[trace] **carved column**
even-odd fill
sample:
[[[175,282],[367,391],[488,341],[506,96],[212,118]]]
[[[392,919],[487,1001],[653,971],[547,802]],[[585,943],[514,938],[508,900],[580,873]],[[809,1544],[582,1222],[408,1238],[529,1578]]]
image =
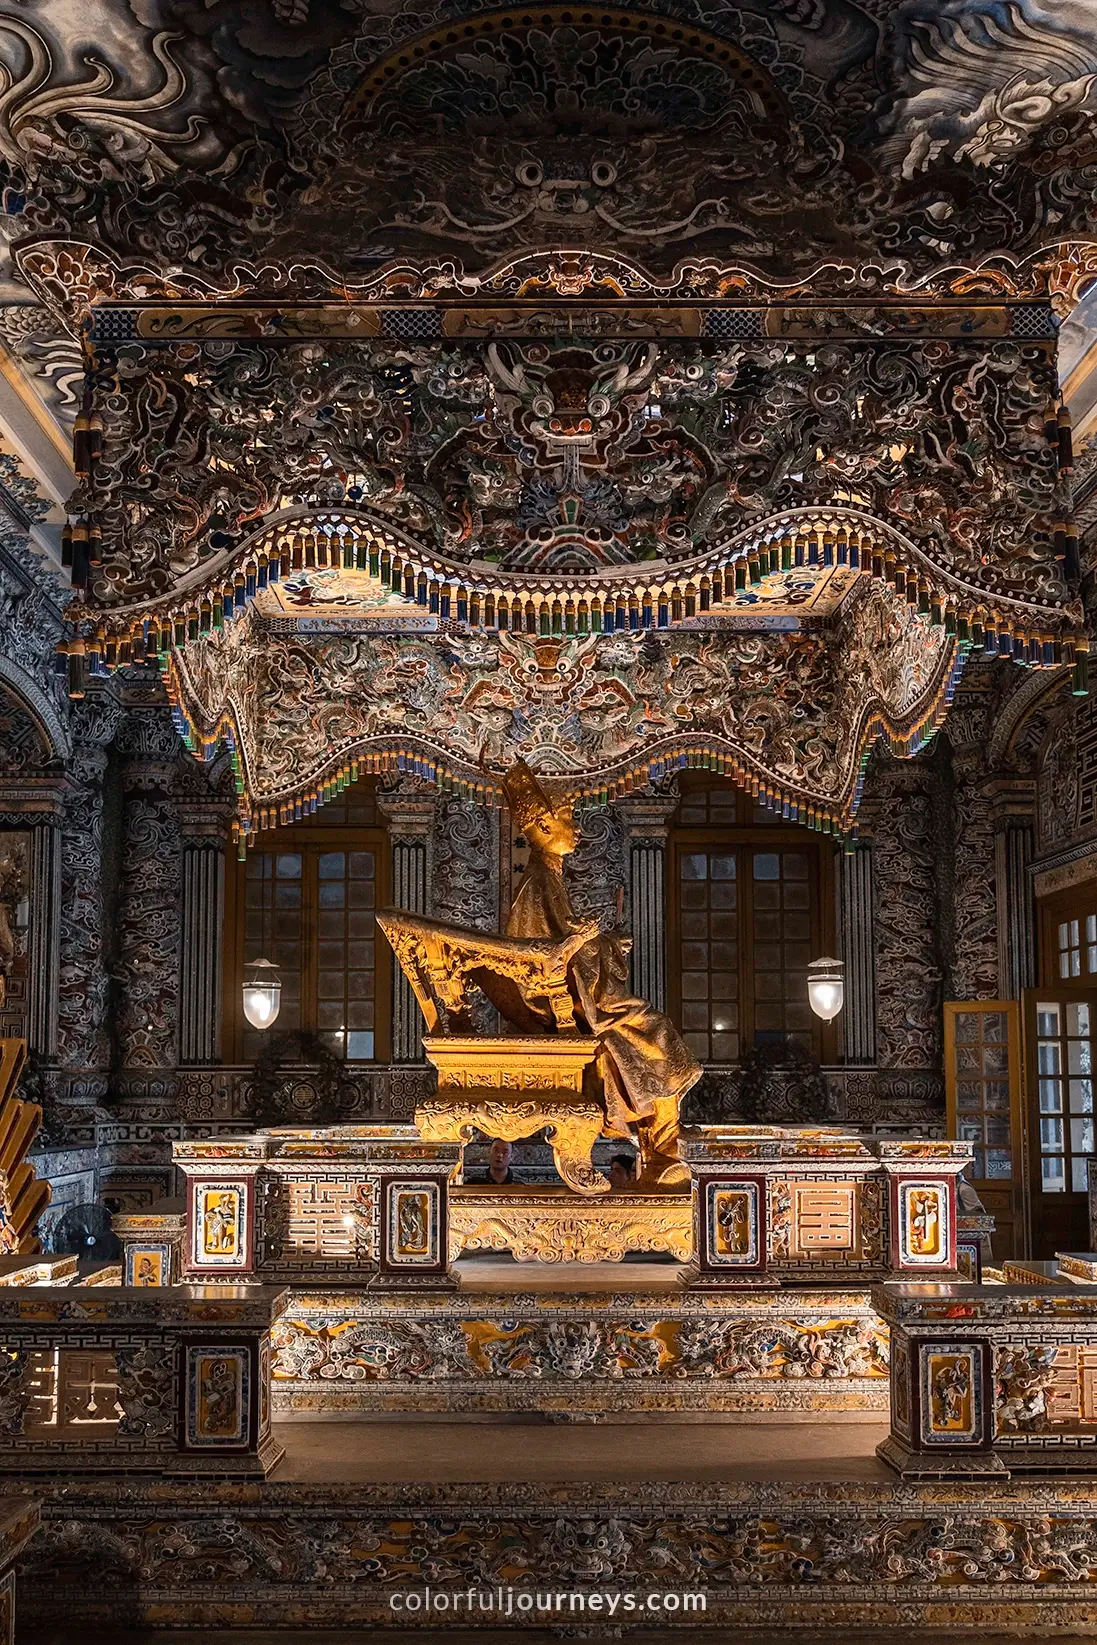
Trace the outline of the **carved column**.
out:
[[[988,791],[994,825],[994,882],[996,891],[999,983],[1001,998],[1019,999],[1024,988],[1036,986],[1036,919],[1030,865],[1035,855],[1036,785],[1033,779],[1005,777],[992,780]]]
[[[178,810],[174,791],[179,754],[178,738],[169,717],[160,710],[128,715],[119,735],[119,750],[125,757],[122,772],[122,836],[116,946],[119,999],[116,1029],[121,1066],[128,1070],[173,1068],[179,1060],[179,997],[182,854]]]
[[[412,913],[426,914],[428,906],[428,886],[430,882],[430,843],[437,797],[415,781],[400,781],[378,788],[377,805],[387,822],[391,848],[391,904]],[[392,963],[392,1062],[408,1063],[424,1061],[421,1040],[426,1027],[413,991],[394,956]]]
[[[968,747],[954,749],[952,919],[951,963],[945,983],[952,999],[993,999],[999,995],[999,950],[998,905],[995,874],[995,835],[990,788],[986,780],[984,750]]]
[[[877,985],[876,1039],[878,1064],[882,1069],[938,1070],[941,1062],[941,969],[936,915],[938,900],[931,769],[923,758],[907,761],[885,756],[874,762],[861,811],[863,830],[871,836],[873,853],[874,939]]]
[[[4,781],[0,798],[0,856],[15,837],[20,843],[29,920],[25,938],[25,1010],[18,1032],[27,1040],[30,1051],[46,1061],[56,1061],[61,893],[61,846],[66,787],[61,779],[54,777],[22,782]]]
[[[230,809],[216,798],[182,797],[180,804],[182,905],[179,980],[179,1054],[181,1064],[213,1063],[220,1059],[223,946],[225,903],[225,857]]]
[[[845,1005],[839,1019],[844,1060],[847,1064],[870,1065],[876,1061],[876,988],[873,923],[874,909],[873,859],[871,843],[863,842],[853,851],[839,855],[839,945],[845,969]]]
[[[31,833],[29,886],[30,926],[28,936],[28,1046],[34,1054],[51,1061],[56,1057],[58,1039],[58,999],[61,896],[62,833],[55,820],[37,821]]]
[[[635,795],[616,803],[615,808],[626,829],[628,853],[628,915],[633,936],[631,963],[631,985],[634,993],[660,1010],[666,1010],[667,990],[667,877],[666,864],[669,823],[678,803],[677,796]]]
[[[59,1060],[68,1070],[101,1071],[101,1091],[88,1090],[89,1097],[105,1092],[105,1072],[110,1060],[108,1025],[109,994],[107,934],[111,878],[104,861],[104,791],[109,765],[108,747],[119,717],[114,706],[87,699],[73,717],[73,752],[68,765],[61,854],[60,966],[57,1045]]]

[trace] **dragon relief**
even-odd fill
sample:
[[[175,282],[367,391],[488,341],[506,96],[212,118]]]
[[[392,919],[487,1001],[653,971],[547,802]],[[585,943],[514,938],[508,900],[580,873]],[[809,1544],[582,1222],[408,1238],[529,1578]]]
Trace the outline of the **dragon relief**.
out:
[[[1070,596],[1050,536],[1062,495],[1044,416],[1056,390],[1054,356],[1045,344],[1007,339],[664,341],[328,341],[280,343],[228,339],[101,347],[94,394],[104,434],[71,505],[99,523],[103,546],[90,583],[95,602],[110,605],[167,593],[179,579],[220,562],[261,520],[288,506],[359,508],[455,564],[476,559],[531,573],[590,572],[627,561],[682,561],[783,509],[850,504],[902,528],[942,580],[1035,604],[1061,606]]]

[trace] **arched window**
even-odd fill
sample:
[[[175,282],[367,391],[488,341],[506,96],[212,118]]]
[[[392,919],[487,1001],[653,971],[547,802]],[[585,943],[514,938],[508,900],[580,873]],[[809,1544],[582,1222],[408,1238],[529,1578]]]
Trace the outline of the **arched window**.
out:
[[[233,960],[226,968],[226,1060],[250,1063],[259,1055],[267,1037],[247,1024],[242,1011],[243,967],[260,956],[276,963],[283,981],[280,1012],[274,1032],[311,1032],[338,1055],[355,1062],[385,1061],[389,1054],[389,955],[376,925],[375,913],[388,899],[388,842],[367,786],[361,783],[305,821],[265,833],[243,863],[234,863],[228,889],[230,925],[226,950]]]
[[[813,1015],[807,999],[807,968],[811,960],[834,950],[833,843],[754,805],[741,791],[698,774],[686,785],[670,835],[670,1007],[692,1052],[703,1062],[734,1063],[749,1047],[796,1042],[828,1063],[836,1057],[836,1032]]]

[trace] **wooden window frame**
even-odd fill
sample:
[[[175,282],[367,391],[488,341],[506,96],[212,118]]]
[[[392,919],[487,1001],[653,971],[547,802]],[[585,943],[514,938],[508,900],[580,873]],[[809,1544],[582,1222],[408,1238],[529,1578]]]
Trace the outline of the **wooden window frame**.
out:
[[[995,1258],[1026,1256],[1031,1250],[1030,1210],[1030,1170],[1028,1154],[1028,1116],[1025,1101],[1025,1075],[1020,1004],[1014,1000],[981,1000],[977,1001],[947,1001],[944,1005],[944,1044],[946,1108],[946,1127],[949,1137],[957,1138],[960,1115],[957,1102],[956,1021],[959,1016],[1001,1014],[1007,1018],[1007,1040],[1011,1169],[1010,1179],[972,1177],[972,1184],[989,1213],[995,1216],[1004,1239],[996,1240]]]
[[[298,852],[312,860],[327,852],[372,851],[376,864],[376,912],[389,904],[391,881],[391,852],[388,834],[383,825],[329,824],[310,821],[265,832],[259,849],[266,853]],[[248,960],[258,957],[244,954],[246,928],[245,897],[247,863],[231,857],[227,865],[226,879],[222,1022],[223,1062],[242,1066],[245,1023],[242,1007],[243,970]],[[348,1067],[372,1068],[391,1061],[391,949],[375,925],[374,999],[375,1003],[374,1056],[369,1060],[349,1062]],[[302,1033],[316,1033],[310,1022],[316,1003],[317,903],[302,893],[302,944],[304,959],[301,976]],[[277,1021],[270,1033],[275,1037],[279,1031]]]
[[[1097,881],[1088,881],[1082,885],[1066,889],[1038,900],[1039,970],[1042,988],[1053,988],[1061,986],[1097,986],[1097,972],[1086,969],[1085,919],[1090,915],[1097,916]],[[1059,959],[1058,928],[1061,923],[1075,919],[1079,920],[1083,968],[1077,978],[1061,978],[1058,971]]]
[[[753,873],[742,874],[743,865],[752,870],[752,853],[795,849],[808,856],[811,909],[811,943],[816,959],[833,952],[836,939],[835,874],[836,847],[798,824],[775,822],[758,824],[752,817],[751,801],[739,790],[735,825],[684,826],[673,820],[669,829],[667,875],[668,1012],[678,1026],[682,1019],[681,973],[680,856],[719,849],[737,855],[739,939],[738,943],[739,1057],[754,1047],[753,945]],[[823,1066],[837,1065],[838,1022],[825,1023],[813,1016],[813,1051]],[[720,789],[724,784],[701,781],[691,783],[686,794]]]
[[[1089,1245],[1088,1210],[1088,1191],[1068,1188],[1061,1194],[1045,1192],[1042,1186],[1042,1149],[1040,1139],[1040,1105],[1038,1057],[1039,1036],[1036,1030],[1037,1006],[1044,1001],[1059,1004],[1084,1003],[1089,1005],[1097,1023],[1097,978],[1090,984],[1061,982],[1022,991],[1022,1025],[1026,1094],[1025,1110],[1028,1133],[1029,1192],[1031,1205],[1032,1247],[1035,1255],[1053,1255],[1052,1246],[1060,1250],[1087,1250]],[[1070,1110],[1069,1070],[1064,1068],[1059,1076],[1064,1081],[1063,1104],[1064,1138],[1069,1134]],[[1074,1151],[1065,1141],[1063,1150],[1069,1180]],[[1097,1043],[1097,1028],[1090,1038]],[[1097,1074],[1089,1076],[1097,1083]]]

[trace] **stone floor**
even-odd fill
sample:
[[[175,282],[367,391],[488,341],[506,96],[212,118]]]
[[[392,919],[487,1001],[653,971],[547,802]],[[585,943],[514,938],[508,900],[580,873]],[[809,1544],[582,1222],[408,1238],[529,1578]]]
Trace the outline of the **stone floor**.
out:
[[[532,1483],[664,1481],[848,1481],[896,1477],[875,1457],[875,1446],[889,1431],[877,1418],[870,1423],[632,1422],[583,1423],[422,1421],[277,1423],[274,1428],[287,1456],[272,1477],[277,1483],[504,1483],[518,1479]]]

